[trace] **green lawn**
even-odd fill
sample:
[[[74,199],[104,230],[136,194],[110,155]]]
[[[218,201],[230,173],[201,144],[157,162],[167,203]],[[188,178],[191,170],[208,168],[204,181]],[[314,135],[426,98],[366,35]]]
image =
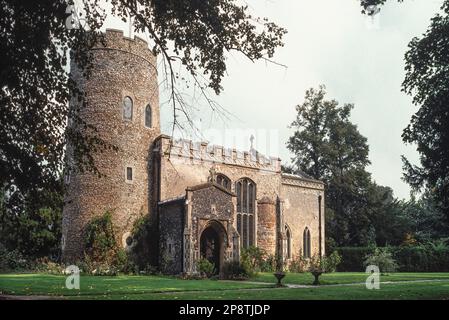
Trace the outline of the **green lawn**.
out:
[[[154,294],[140,295],[135,299],[165,299],[172,300],[176,299],[201,300],[215,299],[220,300],[311,300],[401,300],[405,299],[410,300],[424,299],[439,300],[445,300],[449,299],[449,282],[442,283],[432,282],[416,283],[381,284],[380,290],[367,290],[364,285],[347,286],[322,286],[314,288],[283,289],[285,288],[253,290],[243,290],[207,292],[187,293]],[[111,296],[110,299],[120,299],[120,297],[115,297]]]
[[[337,272],[336,273],[324,274],[320,277],[320,285],[338,284],[359,283],[365,283],[367,276],[365,273]],[[449,281],[449,273],[391,273],[393,274],[381,275],[380,278],[380,282],[399,281],[422,280],[445,279]],[[311,285],[314,279],[310,273],[287,273],[286,277],[283,279],[283,283],[306,285]],[[272,273],[261,273],[252,281],[267,282],[277,283]]]
[[[275,278],[271,273],[263,273],[248,282],[205,280],[183,280],[165,276],[119,276],[115,277],[81,276],[81,290],[69,290],[65,288],[65,277],[59,275],[37,274],[0,274],[0,294],[19,295],[31,295],[63,297],[70,299],[449,299],[449,273],[399,273],[381,276],[381,282],[394,282],[381,284],[380,290],[367,290],[364,285],[367,275],[363,273],[336,273],[323,275],[321,281],[323,285],[318,287],[294,288],[274,288]],[[283,283],[309,285],[313,281],[311,274],[287,274]],[[403,282],[401,281],[428,280],[425,282]]]
[[[92,276],[81,276],[80,281],[80,290],[70,290],[65,287],[65,277],[61,275],[35,274],[0,274],[0,292],[4,294],[17,295],[41,295],[64,296],[97,296],[101,297],[106,295],[123,296],[133,296],[145,293],[155,293],[177,291],[218,290],[229,289],[259,288],[273,287],[270,285],[229,281],[205,280],[181,280],[173,277],[157,276],[118,276],[114,277]]]

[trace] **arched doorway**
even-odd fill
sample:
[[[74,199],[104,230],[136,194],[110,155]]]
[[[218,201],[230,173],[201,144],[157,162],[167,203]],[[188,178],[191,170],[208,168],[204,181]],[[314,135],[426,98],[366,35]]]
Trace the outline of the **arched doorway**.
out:
[[[200,238],[200,250],[201,258],[204,258],[214,264],[215,268],[215,273],[217,274],[220,272],[224,259],[225,244],[227,235],[225,229],[219,222],[215,221],[210,221],[206,227],[202,232]]]
[[[207,227],[202,233],[200,241],[201,257],[208,260],[210,262],[215,265],[215,272],[217,274],[220,267],[220,252],[219,237],[216,231],[211,227]]]

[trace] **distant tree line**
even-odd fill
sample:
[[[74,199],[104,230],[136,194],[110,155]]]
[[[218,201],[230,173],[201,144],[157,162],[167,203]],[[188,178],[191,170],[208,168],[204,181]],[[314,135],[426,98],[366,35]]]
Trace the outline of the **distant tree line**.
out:
[[[292,167],[285,169],[293,173],[299,171],[325,183],[325,191],[327,246],[331,248],[336,247],[365,246],[380,246],[410,244],[448,237],[449,227],[444,213],[438,206],[433,195],[427,191],[418,198],[414,196],[408,201],[396,199],[390,187],[378,185],[365,168],[371,163],[368,159],[369,148],[367,139],[359,133],[357,126],[350,122],[350,115],[354,105],[348,104],[340,106],[336,100],[326,100],[325,86],[315,89],[310,89],[306,93],[304,102],[296,107],[297,116],[292,125],[295,131],[286,145],[294,155]]]

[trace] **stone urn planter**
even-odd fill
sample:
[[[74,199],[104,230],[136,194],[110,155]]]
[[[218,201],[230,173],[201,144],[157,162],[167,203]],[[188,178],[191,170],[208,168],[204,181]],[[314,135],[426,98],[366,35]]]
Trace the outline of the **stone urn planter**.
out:
[[[284,287],[284,286],[281,282],[284,277],[285,277],[285,273],[281,271],[278,271],[274,273],[274,275],[276,278],[278,282],[277,282],[276,286],[279,287]]]
[[[319,285],[319,278],[323,273],[323,271],[313,271],[311,272],[315,279],[313,283],[313,285]]]

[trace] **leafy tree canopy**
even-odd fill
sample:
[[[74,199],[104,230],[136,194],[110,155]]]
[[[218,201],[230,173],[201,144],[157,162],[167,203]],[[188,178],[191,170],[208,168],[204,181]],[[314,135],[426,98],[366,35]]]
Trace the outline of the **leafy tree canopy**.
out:
[[[416,144],[420,157],[420,165],[413,165],[403,156],[405,174],[404,178],[416,191],[423,190],[428,191],[440,210],[449,220],[449,85],[449,1],[445,1],[442,7],[442,12],[438,14],[431,20],[431,24],[426,33],[420,38],[415,38],[410,42],[408,51],[405,56],[406,66],[406,76],[403,85],[403,91],[412,96],[414,105],[419,106],[419,110],[412,116],[410,124],[403,132],[403,139],[405,143]]]
[[[73,166],[80,170],[96,170],[91,153],[98,148],[107,147],[95,133],[95,128],[86,127],[73,113],[69,115],[68,104],[73,94],[78,94],[78,98],[83,99],[68,74],[68,54],[70,49],[75,60],[88,70],[89,60],[86,50],[99,39],[99,30],[105,21],[106,13],[101,9],[99,0],[84,0],[84,28],[66,28],[66,22],[71,13],[66,0],[20,1],[0,0],[0,41],[1,45],[0,58],[0,183],[6,186],[8,195],[19,191],[23,196],[30,191],[45,187],[56,189],[58,175],[62,169],[66,142],[70,140],[74,147]],[[208,86],[217,94],[222,91],[221,81],[226,71],[226,53],[230,51],[240,52],[251,60],[270,59],[276,48],[283,45],[282,38],[286,31],[272,22],[251,15],[247,6],[240,6],[236,0],[214,0],[208,1],[194,0],[133,0],[105,1],[112,7],[112,13],[126,21],[133,20],[135,32],[147,31],[155,44],[154,51],[164,58],[169,68],[169,81],[175,86],[176,76],[170,64],[179,60],[199,82],[203,90]],[[79,123],[78,130],[64,130],[68,115]],[[17,204],[7,204],[11,209]]]
[[[325,100],[325,87],[321,85],[320,89],[311,89],[306,92],[304,103],[296,107],[297,113],[296,120],[291,124],[295,131],[287,144],[288,149],[294,153],[293,162],[296,168],[313,177],[324,181],[326,185],[326,214],[328,235],[334,238],[338,245],[347,245],[372,241],[365,236],[371,234],[371,223],[369,215],[371,188],[371,176],[364,168],[370,163],[368,157],[369,148],[365,137],[360,134],[357,128],[350,120],[350,115],[353,105],[347,104],[340,106],[336,100]]]

